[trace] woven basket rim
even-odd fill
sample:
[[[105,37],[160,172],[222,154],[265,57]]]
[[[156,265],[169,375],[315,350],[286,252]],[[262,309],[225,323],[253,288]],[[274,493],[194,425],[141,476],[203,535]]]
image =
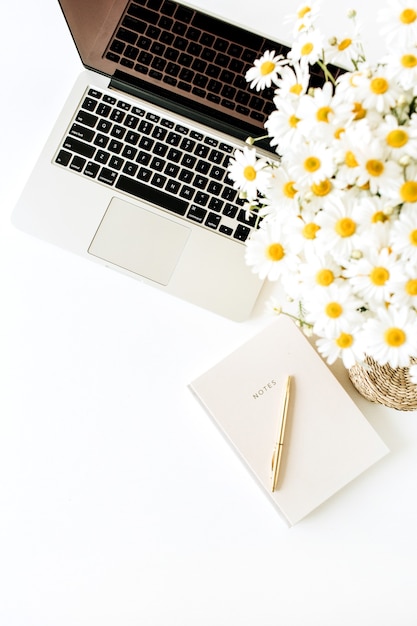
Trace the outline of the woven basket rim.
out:
[[[366,357],[365,362],[365,366],[358,364],[349,369],[349,377],[354,386],[362,396],[371,401],[382,404],[388,407],[403,411],[417,410],[417,385],[411,382],[408,367],[404,367],[392,368],[389,364],[381,365],[375,361],[372,357]],[[411,363],[417,363],[417,359],[412,359]]]

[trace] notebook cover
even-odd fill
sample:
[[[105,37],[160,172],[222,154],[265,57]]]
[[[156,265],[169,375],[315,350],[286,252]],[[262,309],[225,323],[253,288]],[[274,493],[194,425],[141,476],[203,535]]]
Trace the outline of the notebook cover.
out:
[[[301,331],[288,317],[282,316],[190,384],[191,388],[283,515],[290,526],[296,523],[386,454],[388,449]],[[287,375],[293,376],[278,490],[271,493],[271,461],[277,436],[281,403]]]

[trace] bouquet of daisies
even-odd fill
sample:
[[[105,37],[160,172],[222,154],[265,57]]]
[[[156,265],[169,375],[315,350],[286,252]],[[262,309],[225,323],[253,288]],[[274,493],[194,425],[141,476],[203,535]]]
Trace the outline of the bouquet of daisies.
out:
[[[274,108],[265,125],[270,142],[279,156],[270,159],[254,147],[255,139],[234,154],[229,166],[229,175],[245,200],[247,210],[259,215],[260,225],[246,244],[246,263],[262,278],[279,281],[291,301],[299,303],[296,316],[301,326],[317,336],[317,348],[330,364],[340,357],[348,369],[370,355],[380,364],[395,367],[409,366],[417,353],[417,0],[392,0],[379,14],[381,32],[391,51],[374,66],[367,62],[359,36],[355,13],[351,11],[351,34],[345,38],[325,39],[317,26],[318,2],[301,6],[294,20],[294,42],[286,59],[268,50],[245,75],[253,89],[274,87]],[[310,66],[317,63],[322,67],[327,80],[321,88],[309,89]],[[335,80],[329,71],[329,63],[350,68]],[[274,304],[275,311],[281,312],[281,306]]]

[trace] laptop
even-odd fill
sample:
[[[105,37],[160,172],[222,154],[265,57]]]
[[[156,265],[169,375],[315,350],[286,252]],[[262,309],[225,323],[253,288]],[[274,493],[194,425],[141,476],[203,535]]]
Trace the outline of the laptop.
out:
[[[91,260],[113,268],[218,314],[237,321],[248,319],[263,284],[244,263],[245,242],[256,225],[254,218],[249,218],[227,174],[227,164],[235,149],[241,147],[248,136],[262,136],[264,123],[272,108],[272,93],[250,91],[244,73],[266,49],[286,54],[289,48],[176,0],[60,0],[60,5],[85,69],[80,75],[14,211],[12,220],[18,228]]]

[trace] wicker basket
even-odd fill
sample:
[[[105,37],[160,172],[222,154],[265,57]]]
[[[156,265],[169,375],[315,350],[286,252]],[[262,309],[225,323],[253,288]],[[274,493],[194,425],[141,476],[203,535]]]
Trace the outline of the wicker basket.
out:
[[[355,387],[363,397],[373,402],[379,403],[391,408],[403,411],[411,411],[417,409],[417,385],[410,382],[409,371],[408,367],[397,368],[393,368],[388,365],[382,366],[368,356],[365,361],[367,365],[366,367],[358,365],[353,366],[349,371],[349,377]],[[417,360],[413,360],[414,364]]]

